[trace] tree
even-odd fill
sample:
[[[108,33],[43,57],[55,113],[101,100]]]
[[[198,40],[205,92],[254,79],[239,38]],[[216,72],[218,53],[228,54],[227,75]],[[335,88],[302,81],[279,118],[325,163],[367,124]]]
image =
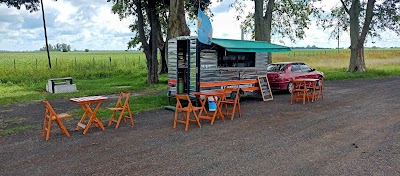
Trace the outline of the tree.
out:
[[[340,0],[341,4],[333,8],[329,16],[321,17],[320,25],[322,25],[325,29],[338,26],[341,26],[341,30],[350,31],[350,51],[351,49],[350,61],[348,69],[349,72],[366,72],[366,67],[364,59],[364,45],[367,35],[371,37],[379,37],[378,31],[391,30],[400,35],[400,0],[383,0],[376,2],[376,0]],[[335,34],[336,30],[331,33]]]
[[[38,8],[39,6],[40,1],[38,0],[0,0],[0,4],[3,3],[4,3],[9,7],[14,7],[18,9],[18,10],[23,6],[25,6],[26,10],[29,10],[31,12],[39,10]]]
[[[158,66],[156,55],[154,54],[156,60],[149,61],[147,58],[153,56],[152,52],[154,48],[160,50],[161,54],[161,69],[160,73],[167,73],[167,65],[165,55],[167,46],[166,41],[171,38],[184,35],[189,35],[190,33],[185,20],[185,11],[189,12],[189,18],[193,19],[195,13],[197,13],[197,7],[195,10],[192,5],[199,1],[197,0],[162,0],[144,1],[136,0],[132,2],[131,1],[117,0],[107,0],[114,2],[113,12],[119,14],[121,19],[130,16],[136,16],[135,21],[129,27],[135,35],[128,43],[128,48],[133,48],[140,44],[140,46],[145,53],[148,69],[154,69],[155,63]],[[209,0],[202,0],[206,7],[209,5]],[[148,70],[148,79],[150,74],[156,74],[157,72]],[[153,7],[155,9],[155,13],[151,14]],[[154,38],[157,42],[153,41]],[[149,64],[154,66],[150,67]],[[157,53],[156,49],[154,53]],[[141,8],[139,9],[139,4]]]
[[[151,84],[154,83],[158,83],[158,62],[157,57],[158,37],[159,15],[159,9],[163,4],[163,0],[147,0],[149,1],[141,0],[126,1],[122,0],[108,0],[108,2],[112,1],[114,4],[112,8],[112,12],[119,14],[120,18],[124,18],[131,15],[136,16],[134,26],[137,30],[138,36],[136,36],[134,40],[140,41],[142,47],[146,57],[147,71],[147,82]]]
[[[310,23],[309,15],[316,14],[318,9],[314,8],[311,0],[253,0],[255,5],[254,9],[254,13],[249,13],[242,25],[246,28],[246,32],[252,32],[255,40],[260,41],[264,41],[271,42],[272,35],[276,35],[284,37],[288,37],[290,40],[294,41],[298,38],[302,39],[305,35],[305,30]],[[241,1],[237,0],[233,5],[237,11],[241,14],[243,13],[244,5]],[[272,57],[270,53],[268,55],[268,63],[272,63]],[[241,17],[237,16],[237,20]]]

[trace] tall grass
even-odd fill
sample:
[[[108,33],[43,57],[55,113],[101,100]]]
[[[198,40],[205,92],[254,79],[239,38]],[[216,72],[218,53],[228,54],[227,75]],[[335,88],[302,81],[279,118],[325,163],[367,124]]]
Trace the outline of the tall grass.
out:
[[[49,69],[49,66],[47,56],[45,52],[27,52],[25,53],[0,53],[0,83],[27,83],[29,84],[43,81],[50,78],[71,76],[78,79],[84,78],[89,79],[105,78],[114,76],[129,75],[135,74],[134,75],[146,73],[146,65],[144,55],[140,52],[71,52],[67,53],[59,52],[51,52],[51,61],[52,69]]]
[[[67,52],[69,53],[55,52],[51,52],[51,60],[52,68],[49,69],[46,52],[22,52],[20,53],[0,53],[0,93],[0,104],[9,104],[22,101],[29,101],[43,99],[82,96],[115,93],[121,91],[133,91],[156,90],[165,89],[167,86],[167,80],[166,75],[160,75],[160,84],[150,85],[146,83],[146,60],[143,52]],[[79,92],[63,94],[47,94],[45,91],[45,85],[48,79],[58,77],[73,77]],[[123,88],[119,87],[126,86]]]

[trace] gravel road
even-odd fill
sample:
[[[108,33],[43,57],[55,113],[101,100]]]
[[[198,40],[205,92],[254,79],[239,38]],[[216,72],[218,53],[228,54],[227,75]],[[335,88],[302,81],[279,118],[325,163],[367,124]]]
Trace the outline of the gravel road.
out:
[[[242,101],[243,117],[223,122],[218,119],[214,125],[210,125],[208,121],[201,121],[202,127],[198,128],[195,124],[191,125],[188,132],[184,132],[184,125],[178,124],[178,129],[172,129],[174,112],[160,109],[134,115],[135,127],[123,123],[119,129],[108,127],[104,132],[97,128],[91,128],[85,136],[79,131],[73,131],[77,121],[69,121],[65,124],[71,133],[71,138],[65,137],[55,125],[48,142],[42,137],[39,129],[30,130],[0,137],[0,175],[400,175],[400,77],[387,78],[347,80],[339,81],[325,81],[325,97],[313,103],[296,103],[290,106],[288,94],[274,94],[274,101],[246,100]],[[11,118],[22,118],[29,124],[41,125],[45,107],[38,101],[17,106],[0,106],[0,119],[4,123]],[[80,108],[64,99],[50,101],[58,112]],[[109,104],[103,104],[103,108]]]

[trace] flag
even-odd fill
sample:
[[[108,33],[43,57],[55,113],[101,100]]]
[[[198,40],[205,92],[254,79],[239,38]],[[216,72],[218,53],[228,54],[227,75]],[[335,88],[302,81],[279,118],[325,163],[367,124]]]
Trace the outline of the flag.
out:
[[[199,7],[198,10],[198,38],[199,42],[206,44],[211,45],[212,39],[212,28],[211,23],[209,19],[203,12]]]

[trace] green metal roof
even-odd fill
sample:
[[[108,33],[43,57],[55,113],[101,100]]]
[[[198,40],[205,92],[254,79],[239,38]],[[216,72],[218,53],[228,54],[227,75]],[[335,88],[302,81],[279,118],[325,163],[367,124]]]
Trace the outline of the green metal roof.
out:
[[[281,52],[292,51],[289,47],[273,44],[267,42],[261,41],[255,41],[239,40],[225,39],[221,39],[213,38],[211,43],[224,47],[227,51],[234,52]]]

